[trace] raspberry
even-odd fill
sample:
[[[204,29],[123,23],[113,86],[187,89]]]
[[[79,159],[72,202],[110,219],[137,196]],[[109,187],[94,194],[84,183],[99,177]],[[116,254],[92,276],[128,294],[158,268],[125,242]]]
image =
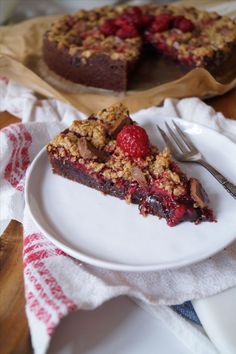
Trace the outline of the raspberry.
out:
[[[155,17],[152,15],[145,14],[147,15],[143,15],[141,20],[141,24],[139,24],[143,27],[148,27],[153,21]]]
[[[141,9],[137,7],[133,7],[124,12],[122,16],[116,19],[115,23],[120,27],[121,27],[127,24],[128,23],[130,23],[136,26],[137,27],[146,27],[150,25],[154,18],[154,16],[153,15],[143,14]]]
[[[117,30],[116,33],[117,36],[123,39],[137,37],[139,35],[137,30],[135,26],[131,24],[128,24],[123,27]]]
[[[183,16],[176,16],[174,19],[174,26],[179,29],[183,32],[190,32],[194,29],[194,25],[192,21],[188,19]]]
[[[128,9],[123,13],[123,17],[129,22],[138,26],[141,25],[142,19],[142,10],[138,7],[135,6]]]
[[[149,30],[153,33],[166,31],[166,30],[170,29],[172,24],[173,16],[168,14],[162,14],[155,17]]]
[[[100,30],[103,34],[107,36],[114,35],[116,32],[118,28],[118,26],[116,25],[114,20],[110,19],[106,20],[100,27]]]
[[[125,17],[121,16],[119,17],[117,17],[114,21],[115,25],[120,28],[121,27],[129,25],[130,23]]]
[[[150,152],[150,145],[148,136],[146,132],[142,127],[134,125],[126,125],[119,133],[116,138],[117,144],[122,151],[132,158],[145,158]]]
[[[172,23],[173,21],[173,26],[177,28],[178,28],[179,23],[184,19],[186,18],[182,15],[177,15],[179,16],[174,16],[173,19]]]
[[[133,6],[129,8],[126,12],[127,13],[132,14],[137,16],[141,16],[143,13],[142,9],[140,7],[136,6]]]

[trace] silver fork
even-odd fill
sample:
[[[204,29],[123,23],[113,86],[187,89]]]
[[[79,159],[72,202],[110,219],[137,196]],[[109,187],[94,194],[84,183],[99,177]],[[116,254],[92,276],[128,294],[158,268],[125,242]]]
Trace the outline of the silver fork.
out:
[[[203,157],[201,153],[194,145],[189,138],[180,128],[173,120],[173,124],[175,128],[175,132],[166,122],[165,124],[169,133],[173,140],[167,135],[163,129],[156,125],[165,143],[170,150],[173,155],[178,161],[187,162],[195,162],[200,164],[206,168],[220,183],[227,191],[229,193],[236,199],[236,186],[229,181],[218,171],[207,162]],[[178,147],[177,149],[176,144]]]

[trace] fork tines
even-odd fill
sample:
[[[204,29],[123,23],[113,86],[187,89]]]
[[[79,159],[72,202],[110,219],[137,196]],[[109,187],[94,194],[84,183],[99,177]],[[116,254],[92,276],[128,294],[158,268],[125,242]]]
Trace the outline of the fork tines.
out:
[[[161,129],[157,124],[156,126],[160,133],[166,145],[171,151],[174,155],[175,149],[175,148],[168,136],[163,129]]]
[[[170,137],[166,134],[163,129],[161,129],[158,125],[157,127],[164,141],[171,151],[173,155],[178,155],[179,153],[175,145],[176,144],[181,152],[186,154],[190,152],[191,150],[191,153],[196,153],[198,152],[195,146],[194,145],[187,136],[177,124],[173,121],[172,122],[174,129],[170,127],[168,123],[165,123],[168,132],[170,136]],[[175,143],[174,145],[172,141],[172,140],[169,138],[171,137]]]
[[[196,151],[196,148],[189,138],[181,129],[173,120],[172,122],[176,129],[179,134],[182,138],[185,143],[189,148],[190,149],[195,149]]]

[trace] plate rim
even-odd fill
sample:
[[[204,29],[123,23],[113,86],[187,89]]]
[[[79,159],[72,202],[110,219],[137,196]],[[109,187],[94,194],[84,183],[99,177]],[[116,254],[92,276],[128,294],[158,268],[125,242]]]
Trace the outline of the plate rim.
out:
[[[191,260],[187,259],[156,264],[140,265],[133,265],[121,263],[114,261],[103,260],[95,256],[91,256],[77,250],[73,249],[73,245],[69,246],[58,240],[46,230],[37,219],[30,205],[29,198],[29,190],[30,178],[35,166],[40,158],[45,154],[46,156],[46,146],[44,146],[38,153],[33,160],[27,172],[26,177],[24,193],[26,206],[33,221],[46,238],[52,242],[56,246],[72,257],[88,264],[110,270],[136,272],[146,272],[164,270],[177,269],[188,265],[192,265],[200,262],[209,257],[214,255],[235,241],[236,237],[236,232],[234,238],[220,245],[216,244],[217,247],[213,248],[209,251],[205,252],[200,256],[192,257]],[[190,127],[196,126],[215,134],[226,140],[235,146],[236,144],[226,136],[212,129],[196,123],[194,122],[183,120],[180,118],[168,116],[169,117],[163,117],[164,120],[169,119],[175,120],[182,123],[185,127],[189,126]],[[47,161],[50,167],[48,159]]]

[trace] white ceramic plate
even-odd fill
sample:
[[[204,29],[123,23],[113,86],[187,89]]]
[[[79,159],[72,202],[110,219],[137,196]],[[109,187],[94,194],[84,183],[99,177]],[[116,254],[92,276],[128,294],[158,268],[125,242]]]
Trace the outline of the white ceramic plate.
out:
[[[210,174],[202,167],[196,164],[181,164],[182,169],[189,175],[199,178],[207,191],[218,222],[216,223],[205,222],[198,225],[188,222],[182,223],[172,228],[167,226],[164,219],[160,220],[153,216],[144,217],[140,216],[136,205],[129,205],[119,199],[104,195],[94,190],[63,178],[52,174],[45,148],[37,156],[31,166],[26,183],[26,201],[33,219],[43,233],[55,244],[71,256],[93,265],[116,270],[133,271],[146,271],[178,267],[196,262],[206,258],[221,250],[236,238],[236,202]],[[176,119],[195,144],[204,154],[208,161],[233,182],[236,183],[236,145],[225,137],[213,131],[198,125]],[[139,119],[139,123],[148,131],[152,143],[162,146],[161,138],[157,132],[154,124],[156,117],[149,117],[150,121]]]

